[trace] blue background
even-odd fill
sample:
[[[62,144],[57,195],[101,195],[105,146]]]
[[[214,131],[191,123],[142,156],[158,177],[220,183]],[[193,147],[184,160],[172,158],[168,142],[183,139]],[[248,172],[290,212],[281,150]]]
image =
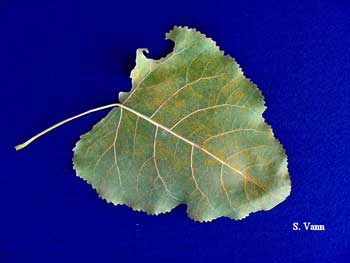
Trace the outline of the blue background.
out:
[[[73,1],[69,0],[13,1],[2,0],[0,6],[1,167],[0,176],[0,262],[216,262],[350,262],[349,234],[349,175],[350,35],[350,4],[336,0],[312,1],[198,1],[180,0],[155,3],[148,1]],[[287,200],[268,212],[258,212],[239,222],[223,218],[204,224],[193,222],[186,216],[186,206],[179,206],[170,213],[154,217],[121,206],[115,207],[98,198],[94,190],[75,175],[71,165],[72,149],[81,134],[89,130],[106,112],[99,112],[80,119],[56,130],[20,152],[15,152],[13,146],[57,121],[91,108],[115,102],[118,91],[130,89],[129,73],[134,66],[135,48],[146,47],[150,49],[149,57],[158,58],[171,50],[172,44],[164,39],[165,33],[175,25],[187,25],[196,28],[216,40],[223,50],[237,59],[248,77],[256,83],[264,94],[268,108],[264,116],[287,151],[292,185],[291,195]],[[291,231],[294,221],[326,225],[326,232]]]

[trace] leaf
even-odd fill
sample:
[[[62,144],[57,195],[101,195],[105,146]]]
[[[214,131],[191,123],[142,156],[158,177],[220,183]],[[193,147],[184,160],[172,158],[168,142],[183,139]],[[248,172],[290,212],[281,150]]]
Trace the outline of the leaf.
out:
[[[289,195],[291,186],[287,168],[287,158],[282,146],[274,137],[271,127],[265,123],[262,114],[265,109],[263,97],[257,87],[246,77],[234,59],[222,53],[211,39],[193,29],[185,27],[176,27],[165,36],[175,42],[174,50],[164,58],[157,60],[147,58],[143,55],[148,49],[137,49],[136,66],[131,72],[132,88],[130,92],[119,93],[120,107],[114,109],[89,132],[83,135],[74,150],[74,167],[78,176],[87,181],[98,193],[100,197],[116,205],[125,204],[138,211],[143,211],[155,215],[167,212],[180,204],[186,204],[188,215],[193,219],[199,221],[209,221],[222,216],[238,219],[246,217],[249,213],[261,210],[269,210],[281,202]]]

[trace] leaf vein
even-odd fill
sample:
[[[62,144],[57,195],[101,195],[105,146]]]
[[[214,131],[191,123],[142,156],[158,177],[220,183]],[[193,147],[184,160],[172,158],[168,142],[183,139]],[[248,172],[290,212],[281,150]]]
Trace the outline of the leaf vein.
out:
[[[113,143],[113,147],[114,159],[115,164],[118,174],[119,184],[121,188],[122,186],[120,170],[118,164],[116,150],[116,144],[119,132],[119,130],[122,118],[123,112],[123,108],[121,108],[120,112],[120,116],[119,121],[117,126],[115,135]]]
[[[197,181],[194,174],[193,161],[193,155],[194,147],[193,144],[191,148],[190,159],[190,165],[192,178],[195,184],[195,188],[200,192],[203,197],[205,197],[211,209],[212,208],[213,210],[213,206],[212,206],[210,201],[207,195],[201,190]]]
[[[219,105],[211,106],[199,109],[188,114],[183,117],[174,124],[170,129],[173,130],[176,126],[189,117],[199,112],[201,112],[212,109],[223,107],[236,107],[248,109],[250,108],[244,106],[231,104],[221,104]]]
[[[227,131],[217,134],[214,135],[207,138],[203,141],[203,145],[204,144],[213,139],[219,137],[229,134],[237,132],[246,131],[250,131],[260,133],[266,133],[269,131],[263,131],[252,128],[238,128],[240,129],[236,129],[228,131]]]
[[[166,191],[170,196],[176,200],[177,200],[181,201],[173,195],[168,188],[166,184],[166,183],[163,178],[160,174],[159,169],[157,164],[156,155],[156,146],[158,130],[158,128],[160,127],[156,126],[155,135],[154,133],[153,148],[153,153],[154,167],[155,165],[157,175],[161,181]]]

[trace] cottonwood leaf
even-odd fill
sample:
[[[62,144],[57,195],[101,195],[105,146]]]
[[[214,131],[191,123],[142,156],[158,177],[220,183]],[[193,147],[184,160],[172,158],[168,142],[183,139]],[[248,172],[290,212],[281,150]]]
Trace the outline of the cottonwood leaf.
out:
[[[197,31],[186,27],[176,27],[165,36],[175,43],[173,51],[165,57],[158,60],[149,59],[144,54],[148,49],[137,49],[136,66],[131,72],[132,88],[130,92],[123,92],[119,94],[120,105],[114,109],[90,131],[82,136],[75,148],[73,162],[77,175],[87,181],[98,193],[100,197],[116,205],[125,204],[138,211],[143,211],[155,215],[167,212],[180,204],[186,204],[189,217],[198,221],[209,221],[222,216],[238,219],[246,217],[249,213],[261,210],[269,210],[281,202],[289,195],[291,186],[287,168],[287,158],[282,146],[274,137],[271,127],[266,124],[262,115],[265,109],[263,96],[256,86],[243,73],[236,61],[219,50],[214,41]]]

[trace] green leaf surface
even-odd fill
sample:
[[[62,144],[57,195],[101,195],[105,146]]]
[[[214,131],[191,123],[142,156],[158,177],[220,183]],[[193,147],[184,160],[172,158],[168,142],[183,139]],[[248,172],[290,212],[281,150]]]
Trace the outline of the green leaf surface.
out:
[[[222,216],[238,219],[244,218],[252,212],[271,209],[289,196],[291,186],[287,166],[287,158],[282,146],[274,137],[271,127],[266,124],[262,115],[265,109],[263,96],[255,84],[245,77],[236,61],[219,50],[214,41],[195,30],[184,27],[176,27],[165,36],[175,43],[173,51],[164,58],[157,60],[150,59],[145,56],[146,49],[137,49],[136,65],[131,73],[132,87],[131,92],[120,92],[119,97],[120,103],[119,107],[112,109],[107,116],[81,137],[74,150],[74,167],[78,176],[87,181],[98,193],[100,197],[116,205],[125,204],[138,211],[143,211],[155,215],[167,212],[180,204],[186,204],[188,215],[196,221],[209,221]]]

